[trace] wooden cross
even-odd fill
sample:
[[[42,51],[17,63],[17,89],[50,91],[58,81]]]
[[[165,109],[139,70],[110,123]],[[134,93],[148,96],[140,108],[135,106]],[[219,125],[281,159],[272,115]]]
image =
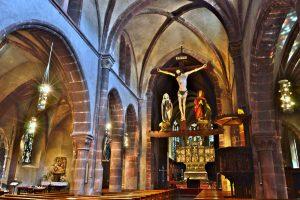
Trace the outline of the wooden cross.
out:
[[[162,173],[162,182],[165,182],[165,172],[167,172],[167,171],[164,167],[163,165],[161,170],[160,168],[159,171],[160,172]]]

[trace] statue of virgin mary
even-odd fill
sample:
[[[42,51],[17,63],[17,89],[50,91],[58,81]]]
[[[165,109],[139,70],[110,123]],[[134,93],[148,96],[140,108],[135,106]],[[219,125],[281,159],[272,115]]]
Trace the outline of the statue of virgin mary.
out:
[[[171,121],[173,110],[173,105],[170,99],[168,94],[166,92],[163,96],[162,102],[161,104],[161,108],[162,122],[158,125],[160,126],[162,131],[165,131],[171,125]]]

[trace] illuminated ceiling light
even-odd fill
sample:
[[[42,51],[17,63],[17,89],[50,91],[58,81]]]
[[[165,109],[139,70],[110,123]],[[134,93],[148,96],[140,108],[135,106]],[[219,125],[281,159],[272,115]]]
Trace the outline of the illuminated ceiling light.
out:
[[[284,112],[293,112],[294,110],[295,102],[293,101],[291,89],[291,84],[288,80],[284,79],[285,80],[281,80],[277,83],[279,83],[280,87],[279,91],[281,96],[280,95],[281,107],[283,111]]]
[[[50,84],[49,83],[49,78],[50,64],[52,53],[53,47],[53,43],[52,43],[48,62],[44,75],[42,83],[39,87],[39,98],[37,106],[38,110],[41,111],[45,110],[47,102],[48,96],[48,95],[52,90],[52,88]]]
[[[41,111],[45,109],[46,107],[48,96],[48,95],[51,91],[52,89],[51,85],[47,84],[41,84],[39,87],[39,98],[37,106],[38,110]]]
[[[51,85],[47,84],[41,84],[39,88],[39,92],[46,94],[49,94],[50,93],[52,88],[51,89]]]

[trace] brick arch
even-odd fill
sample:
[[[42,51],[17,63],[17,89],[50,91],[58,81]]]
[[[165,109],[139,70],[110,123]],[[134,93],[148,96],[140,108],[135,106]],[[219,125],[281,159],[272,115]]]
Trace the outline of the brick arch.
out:
[[[274,58],[278,37],[284,20],[287,14],[293,6],[292,2],[287,0],[288,1],[265,1],[261,7],[255,30],[251,53],[250,80],[250,108],[252,115],[251,129],[252,129],[251,138],[253,142],[253,153],[255,177],[256,198],[263,198],[282,199],[287,198],[287,194],[280,142],[280,134],[276,127],[276,120],[274,101]],[[264,141],[270,141],[275,144],[270,148],[264,148]],[[262,185],[259,184],[259,165],[261,169],[261,177],[263,181]],[[267,149],[265,152],[263,148]]]
[[[72,108],[72,114],[74,123],[73,130],[73,136],[82,135],[90,135],[91,120],[90,111],[90,103],[89,99],[88,90],[85,78],[82,71],[81,66],[75,51],[71,45],[71,42],[67,38],[60,30],[49,24],[44,23],[39,21],[32,21],[18,24],[14,24],[0,31],[0,40],[6,36],[20,30],[25,30],[29,32],[33,30],[38,31],[40,35],[44,37],[49,39],[54,42],[53,60],[58,64],[58,70],[60,74],[62,82],[66,89],[68,98]],[[43,44],[47,49],[48,52],[50,48],[50,43],[45,43]]]
[[[137,189],[138,185],[138,160],[139,142],[139,138],[138,125],[136,112],[133,105],[131,103],[127,108],[125,117],[126,127],[126,132],[128,139],[128,146],[125,150],[124,159],[125,157],[125,167],[124,172],[126,179],[124,179],[125,185],[125,189]]]
[[[73,131],[72,135],[73,141],[73,153],[74,157],[72,171],[73,177],[73,183],[70,189],[76,194],[84,194],[84,177],[88,154],[92,137],[90,132],[91,124],[90,104],[87,85],[81,69],[81,66],[75,51],[72,46],[71,43],[63,33],[59,29],[48,23],[36,20],[31,21],[13,24],[0,31],[0,37],[1,39],[8,35],[21,30],[32,34],[33,31],[37,31],[39,36],[38,40],[41,46],[48,52],[50,48],[50,42],[54,40],[54,49],[52,62],[56,63],[59,76],[61,76],[61,81],[66,90],[66,96],[71,107],[73,122]],[[44,39],[40,40],[42,36]]]
[[[112,89],[108,94],[108,102],[109,116],[111,124],[111,135],[112,139],[111,146],[110,172],[109,186],[109,190],[113,192],[120,192],[122,189],[122,162],[123,154],[122,156],[124,129],[123,107],[119,93],[116,89]]]

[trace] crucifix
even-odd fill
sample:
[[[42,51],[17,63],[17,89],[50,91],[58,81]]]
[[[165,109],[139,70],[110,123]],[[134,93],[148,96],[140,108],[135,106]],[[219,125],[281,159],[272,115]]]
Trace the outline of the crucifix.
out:
[[[161,177],[163,185],[165,182],[165,173],[168,171],[164,168],[163,164],[161,169],[159,169],[159,172],[163,175]]]
[[[185,70],[178,68],[177,67],[173,73],[174,69],[168,68],[170,69],[164,69],[164,70],[160,68],[156,68],[156,72],[154,71],[152,71],[153,75],[155,73],[160,73],[174,77],[175,77],[179,86],[178,95],[178,100],[179,108],[181,115],[181,121],[185,121],[186,120],[185,116],[186,110],[186,101],[188,93],[187,86],[187,79],[189,75],[196,72],[201,70],[206,69],[207,65],[208,64],[204,64],[200,66],[189,67],[185,67],[184,66]]]

